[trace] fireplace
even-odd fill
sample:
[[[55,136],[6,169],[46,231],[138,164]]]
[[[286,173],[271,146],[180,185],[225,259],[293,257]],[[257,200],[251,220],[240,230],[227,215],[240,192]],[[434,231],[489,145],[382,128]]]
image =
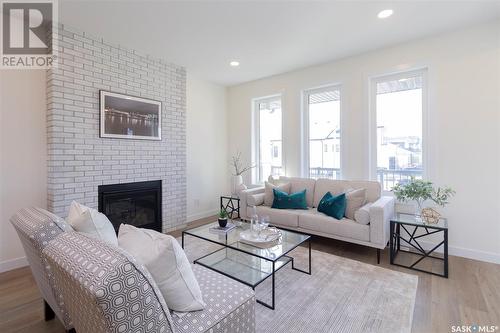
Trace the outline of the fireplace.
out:
[[[149,181],[98,186],[98,210],[107,216],[112,223],[117,232],[121,223],[128,224],[138,227],[151,229],[162,232],[162,180],[157,181]]]

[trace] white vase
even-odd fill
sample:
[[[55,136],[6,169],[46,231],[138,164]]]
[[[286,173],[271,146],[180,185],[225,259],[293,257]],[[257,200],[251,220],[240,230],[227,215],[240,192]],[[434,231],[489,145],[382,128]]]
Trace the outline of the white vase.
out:
[[[241,175],[236,175],[238,176],[233,176],[232,181],[232,194],[234,195],[238,195],[239,192],[248,188],[243,183],[243,179]]]

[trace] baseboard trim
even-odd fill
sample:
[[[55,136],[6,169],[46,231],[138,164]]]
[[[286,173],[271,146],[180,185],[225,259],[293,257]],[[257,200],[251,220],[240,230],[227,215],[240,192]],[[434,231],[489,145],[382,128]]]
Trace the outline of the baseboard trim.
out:
[[[216,209],[211,209],[213,210],[209,210],[201,212],[200,212],[193,214],[187,216],[187,223],[195,221],[201,219],[216,215],[219,211]]]
[[[491,252],[476,250],[454,246],[449,245],[448,248],[449,255],[457,256],[491,263],[500,264],[500,254],[495,253]],[[419,241],[419,245],[420,243],[424,249],[429,250],[433,248],[437,243],[430,242],[426,241]],[[441,246],[437,251],[439,253],[443,253]]]
[[[19,257],[21,258],[17,258],[4,261],[0,262],[0,273],[23,267],[28,266],[28,263],[26,257]]]

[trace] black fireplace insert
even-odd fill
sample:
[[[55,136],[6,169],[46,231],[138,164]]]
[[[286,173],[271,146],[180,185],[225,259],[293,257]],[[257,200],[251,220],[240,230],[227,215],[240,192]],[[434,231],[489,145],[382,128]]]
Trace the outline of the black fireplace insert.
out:
[[[98,186],[98,210],[107,216],[112,223],[117,232],[121,223],[128,224],[138,227],[151,229],[162,232],[162,180],[157,181],[149,181]]]

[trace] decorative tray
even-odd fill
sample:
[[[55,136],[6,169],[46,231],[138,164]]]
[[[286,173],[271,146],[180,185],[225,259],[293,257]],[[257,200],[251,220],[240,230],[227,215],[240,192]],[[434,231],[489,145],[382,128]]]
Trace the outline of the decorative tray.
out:
[[[281,235],[281,231],[275,228],[266,228],[260,232],[256,231],[246,230],[240,233],[239,237],[241,242],[258,247],[263,248],[268,248],[279,244]]]

